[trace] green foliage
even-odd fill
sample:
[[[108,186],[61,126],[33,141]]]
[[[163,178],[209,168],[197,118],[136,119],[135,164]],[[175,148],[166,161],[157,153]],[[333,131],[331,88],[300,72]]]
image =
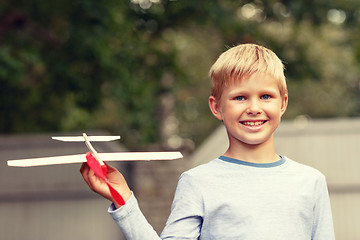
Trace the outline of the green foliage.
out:
[[[16,0],[0,2],[0,132],[7,133],[45,131],[65,131],[101,128],[123,136],[124,142],[129,148],[140,148],[151,143],[161,144],[165,147],[177,147],[187,144],[186,138],[199,144],[218,123],[211,115],[207,106],[209,87],[207,72],[218,55],[227,48],[239,43],[252,42],[264,45],[274,50],[285,63],[290,95],[290,107],[285,117],[292,118],[301,114],[319,117],[358,116],[360,112],[359,78],[360,48],[360,3],[354,0],[340,1],[319,0],[315,1],[260,0],[250,1],[212,0],[205,1],[137,0],[126,1],[102,0],[27,1]]]

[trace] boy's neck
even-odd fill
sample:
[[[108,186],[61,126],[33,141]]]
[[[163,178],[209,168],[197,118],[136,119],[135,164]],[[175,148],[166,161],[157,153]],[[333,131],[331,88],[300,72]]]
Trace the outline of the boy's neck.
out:
[[[224,154],[224,156],[244,161],[248,162],[257,163],[270,163],[278,161],[280,158],[278,154],[276,154],[273,143],[274,142],[270,141],[269,142],[258,145],[251,145],[240,143],[234,144],[230,144],[229,148],[228,149]]]

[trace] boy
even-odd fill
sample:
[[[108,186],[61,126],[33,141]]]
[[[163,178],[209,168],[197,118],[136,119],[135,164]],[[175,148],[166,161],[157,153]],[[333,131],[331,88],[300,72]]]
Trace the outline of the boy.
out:
[[[220,157],[186,172],[181,175],[175,195],[170,215],[160,239],[199,239],[284,240],[335,240],[333,228],[330,204],[325,178],[320,172],[279,155],[274,151],[273,134],[287,108],[288,96],[282,61],[270,50],[254,44],[243,44],[232,48],[221,54],[210,70],[212,90],[209,100],[209,107],[214,116],[223,122],[226,128],[229,140],[229,149]],[[122,230],[127,239],[159,239],[156,233],[143,216],[133,195],[119,171],[109,167],[108,177],[114,186],[125,199],[126,204],[120,207],[116,203],[111,205],[109,212]],[[84,163],[81,169],[83,177],[92,190],[114,202],[106,186]]]

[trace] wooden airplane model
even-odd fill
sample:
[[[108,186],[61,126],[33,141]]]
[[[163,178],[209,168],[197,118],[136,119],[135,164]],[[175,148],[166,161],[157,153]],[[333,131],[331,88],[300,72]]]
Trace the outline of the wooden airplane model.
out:
[[[170,160],[182,158],[181,152],[128,152],[106,153],[97,153],[89,141],[108,141],[120,139],[120,136],[95,136],[89,137],[83,132],[83,136],[75,137],[52,137],[52,139],[62,141],[70,141],[74,142],[85,141],[85,143],[90,152],[86,154],[82,154],[61,156],[25,159],[9,160],[7,162],[8,166],[21,167],[25,167],[49,165],[64,164],[86,162],[90,168],[94,171],[97,176],[104,180],[107,185],[114,200],[120,205],[124,205],[125,202],[121,195],[113,188],[107,178],[107,166],[103,161],[139,161],[162,160]]]
[[[180,152],[125,152],[103,153],[97,153],[90,143],[92,141],[110,141],[120,139],[120,136],[87,136],[84,132],[83,136],[56,137],[52,137],[52,139],[67,142],[84,142],[90,151],[99,162],[102,166],[104,161],[139,161],[162,160],[171,160],[178,159],[183,157]],[[70,155],[49,157],[33,158],[24,159],[8,160],[7,163],[8,166],[17,167],[26,167],[39,166],[50,165],[65,164],[86,162],[86,154],[77,154],[75,155]]]

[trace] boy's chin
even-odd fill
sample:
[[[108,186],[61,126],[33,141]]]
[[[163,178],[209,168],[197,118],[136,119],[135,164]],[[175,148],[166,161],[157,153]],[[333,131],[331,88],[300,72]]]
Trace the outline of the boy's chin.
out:
[[[269,137],[265,137],[267,138],[255,138],[241,139],[237,139],[235,140],[238,144],[247,146],[252,147],[257,147],[259,146],[268,144],[271,140],[273,138]]]

